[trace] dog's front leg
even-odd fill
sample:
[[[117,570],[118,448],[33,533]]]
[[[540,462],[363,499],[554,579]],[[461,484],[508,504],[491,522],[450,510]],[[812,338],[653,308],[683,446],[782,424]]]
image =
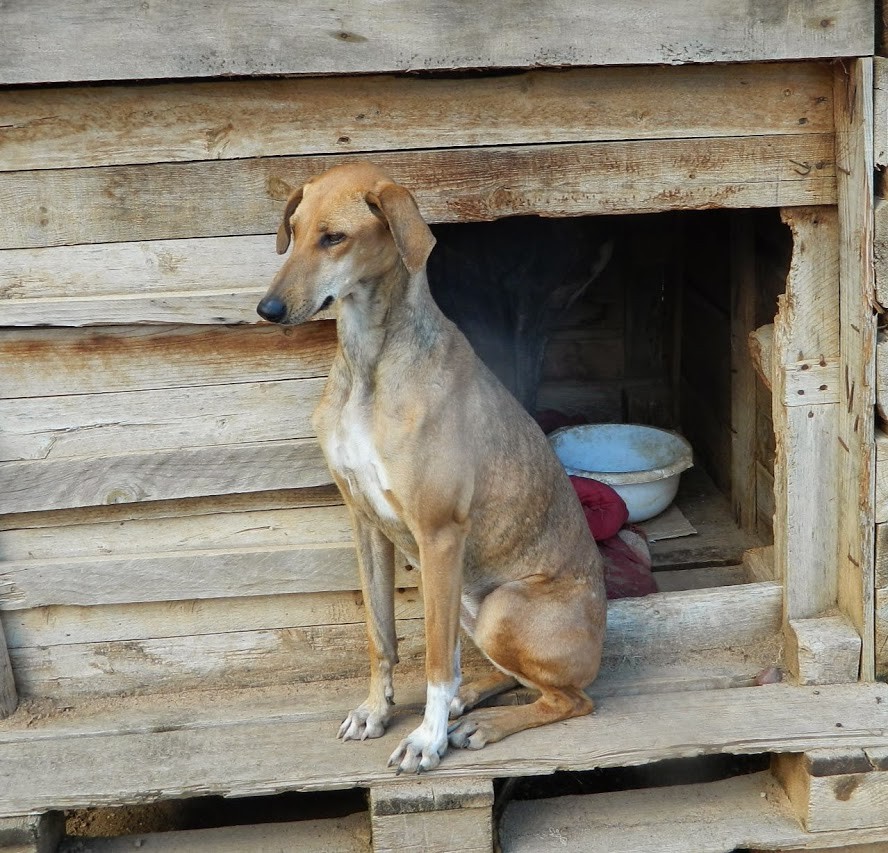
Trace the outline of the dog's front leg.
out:
[[[460,675],[456,661],[463,560],[465,545],[465,531],[457,525],[451,525],[428,536],[417,538],[422,576],[426,640],[427,700],[422,724],[401,742],[389,759],[389,766],[397,765],[397,772],[419,772],[436,767],[447,749],[449,708],[460,684]]]
[[[392,674],[394,665],[398,662],[394,607],[394,546],[388,538],[358,512],[352,511],[351,515],[354,528],[366,615],[370,663],[370,686],[368,698],[348,715],[339,729],[338,737],[346,741],[380,737],[388,724],[394,695]]]

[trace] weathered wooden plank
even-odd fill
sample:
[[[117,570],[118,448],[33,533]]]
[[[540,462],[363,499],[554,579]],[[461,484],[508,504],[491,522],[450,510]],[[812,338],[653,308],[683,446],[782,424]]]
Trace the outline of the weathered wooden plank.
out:
[[[5,90],[0,97],[0,171],[12,171],[167,162],[492,145],[771,134],[828,133],[833,132],[832,73],[825,63],[785,63],[684,68],[595,68],[454,79],[370,76],[174,84]]]
[[[45,514],[22,516],[19,526],[7,526],[3,533],[3,557],[6,562],[37,560],[62,562],[73,557],[110,558],[165,553],[180,555],[186,552],[216,549],[253,549],[320,544],[352,545],[353,535],[347,511],[340,505],[299,505],[299,492],[288,492],[281,496],[280,505],[238,508],[219,504],[218,499],[209,499],[209,505],[201,512],[190,512],[181,500],[151,504],[159,510],[144,517],[117,514],[118,507],[110,507],[97,518],[59,525],[25,526],[33,518],[39,522]]]
[[[257,442],[213,447],[197,447],[180,450],[159,450],[54,460],[50,459],[0,463],[0,512],[22,512],[123,502],[170,499],[205,495],[317,486],[330,483],[332,479],[318,443],[314,438]]]
[[[252,597],[213,599],[209,590],[200,601],[175,599],[155,603],[96,606],[39,607],[32,610],[9,610],[4,616],[12,648],[174,637],[200,634],[338,624],[362,624],[365,613],[360,592],[276,593],[282,600],[252,589],[248,578],[241,593]],[[605,654],[611,657],[653,656],[667,648],[676,659],[684,653],[743,646],[768,638],[779,630],[781,590],[776,583],[760,583],[721,588],[660,593],[641,599],[610,601]],[[402,618],[416,618],[422,615],[417,572],[398,567],[396,603]],[[359,589],[357,572],[345,578],[339,571],[330,578],[330,589]],[[301,572],[299,562],[294,560],[293,574],[300,574],[307,589],[324,581]]]
[[[292,822],[234,826],[195,830],[169,831],[103,838],[72,838],[64,853],[129,853],[140,848],[147,853],[264,853],[370,853],[370,822],[367,812],[359,812],[345,817],[305,820]]]
[[[65,834],[65,821],[62,812],[49,812],[42,814],[34,814],[0,819],[0,848],[6,853],[56,853]]]
[[[565,850],[581,850],[585,853],[641,853],[655,849],[660,853],[726,853],[735,849],[782,850],[790,853],[827,848],[834,853],[880,853],[888,836],[884,828],[819,833],[813,837],[801,827],[790,809],[785,795],[768,772],[705,783],[515,802],[506,807],[501,826],[501,842],[504,853],[560,853]],[[878,845],[857,848],[838,845],[878,841]]]
[[[230,452],[230,445],[314,437],[311,415],[320,398],[326,379],[317,379],[214,385],[192,388],[47,397],[18,400],[0,425],[0,462],[22,460],[59,460],[74,457],[101,456],[112,450],[116,454],[155,450],[219,446],[222,453]]]
[[[776,756],[774,772],[783,785],[795,810],[808,832],[818,832],[876,827],[886,827],[884,818],[888,805],[888,773],[870,768],[865,772],[818,772],[814,766],[820,751],[816,750],[808,753]],[[845,750],[828,750],[833,762],[843,754],[863,751]]]
[[[336,348],[334,323],[325,321],[294,327],[263,325],[252,328],[198,328],[183,326],[104,328],[100,330],[50,329],[7,330],[0,334],[0,370],[4,379],[0,386],[0,398],[39,397],[183,387],[229,383],[326,377]]]
[[[790,647],[791,655],[797,665],[796,676],[800,684],[848,683],[857,680],[860,666],[861,639],[851,624],[842,616],[822,616],[803,619],[790,619],[787,626],[787,642]]]
[[[744,529],[755,530],[757,525],[757,510],[755,480],[755,444],[756,438],[755,407],[749,405],[755,398],[756,380],[755,369],[747,343],[750,335],[755,329],[756,301],[753,224],[748,213],[733,214],[730,225],[730,286],[731,290],[730,337],[731,359],[731,501],[735,520]]]
[[[360,606],[329,596],[289,596],[287,602],[271,602],[267,614],[260,601],[235,600],[228,611],[225,602],[189,602],[182,607],[112,608],[108,614],[105,608],[55,608],[12,615],[11,625],[33,630],[18,635],[29,644],[11,650],[21,691],[30,696],[46,696],[66,700],[76,696],[232,686],[265,686],[291,681],[353,677],[364,672],[365,655],[354,653],[365,645]],[[776,584],[763,584],[737,588],[654,595],[645,609],[632,600],[611,602],[602,673],[589,690],[595,696],[701,690],[753,684],[757,672],[780,661],[776,634],[780,621],[780,592]],[[398,595],[400,660],[406,668],[421,666],[424,659],[424,632],[417,590],[405,590]],[[470,670],[488,666],[471,641],[464,641],[463,667]],[[148,635],[114,639],[123,632],[109,619],[116,614],[123,615],[122,624]],[[161,631],[176,614],[183,614],[181,624],[165,637]],[[45,631],[38,622],[41,618],[63,620]],[[75,640],[104,631],[89,643]],[[89,621],[85,626],[74,620],[83,612]],[[216,626],[206,620],[214,613],[220,617]],[[411,582],[401,571],[397,582]],[[318,617],[337,621],[317,623]]]
[[[559,216],[723,207],[737,208],[827,204],[835,202],[834,141],[832,133],[702,139],[626,141],[379,153],[372,158],[415,194],[422,213],[431,222],[478,221],[536,213]],[[79,243],[93,243],[274,233],[289,191],[334,164],[363,155],[268,158],[77,169],[24,171],[0,174],[0,205],[16,214],[0,221],[0,248],[24,248]]]
[[[874,672],[874,607],[873,602],[874,536],[873,519],[875,467],[874,432],[876,325],[873,271],[873,195],[872,58],[861,58],[835,70],[835,83],[837,184],[840,229],[839,256],[842,330],[840,354],[843,380],[840,389],[838,436],[841,449],[838,484],[839,525],[838,532],[838,604],[863,639],[861,679],[871,679]]]
[[[334,721],[300,717],[300,711],[291,700],[255,721],[199,727],[158,728],[149,733],[53,738],[51,726],[41,726],[38,740],[11,740],[0,747],[0,814],[106,804],[113,805],[218,793],[234,796],[270,794],[286,790],[310,790],[362,786],[392,779],[385,763],[393,745],[417,724],[413,713],[397,717],[386,737],[357,744],[336,744]],[[524,732],[478,751],[457,751],[447,756],[439,774],[488,778],[629,765],[718,752],[741,754],[869,745],[888,732],[888,686],[879,683],[806,688],[778,685],[657,697],[657,713],[636,697],[601,698],[595,715]],[[102,773],[96,773],[95,755],[102,754]],[[195,720],[205,715],[198,709]]]
[[[269,235],[93,245],[61,246],[38,249],[17,249],[3,252],[0,268],[0,323],[5,326],[78,326],[129,323],[204,323],[227,324],[259,322],[255,308],[281,264]]]
[[[875,590],[875,635],[876,675],[881,679],[888,679],[888,589],[880,587]],[[883,524],[878,526],[884,528]]]
[[[18,695],[13,670],[8,651],[8,645],[5,633],[5,626],[0,622],[0,721],[14,712],[18,703]]]
[[[364,624],[334,624],[127,641],[13,649],[10,653],[22,696],[47,696],[69,700],[83,695],[111,695],[135,691],[156,692],[226,687],[261,687],[280,683],[356,677],[367,673],[366,630]],[[404,668],[418,668],[425,660],[424,620],[409,619],[396,622],[399,641],[398,656]],[[480,656],[472,647],[465,648],[467,663],[478,663]]]
[[[873,155],[875,165],[881,167],[888,166],[888,59],[883,56],[874,56],[873,61]]]
[[[780,296],[774,326],[772,353],[772,409],[776,448],[774,480],[775,520],[774,524],[775,574],[786,582],[785,612],[788,619],[814,616],[834,604],[837,586],[836,567],[837,537],[834,523],[824,523],[825,513],[836,512],[836,441],[838,406],[834,404],[786,405],[787,398],[795,402],[790,375],[802,373],[799,363],[824,367],[839,362],[838,222],[834,211],[825,209],[785,210],[782,217],[793,231],[793,255],[784,295]]]
[[[880,196],[874,199],[873,225],[874,276],[877,302],[884,307],[888,307],[888,201]],[[880,387],[885,388],[885,382],[880,375]],[[884,407],[880,411],[884,420],[886,416]],[[880,187],[880,194],[885,192],[884,187]]]
[[[354,547],[349,544],[331,543],[315,545],[185,551],[181,553],[146,553],[110,558],[81,557],[3,563],[0,573],[0,608],[7,610],[58,604],[90,605],[150,601],[176,601],[197,599],[356,589],[358,576]],[[407,581],[402,570],[397,583],[401,586],[413,586],[416,582]]]
[[[493,783],[488,780],[430,779],[372,786],[370,790],[370,810],[374,853],[451,853],[458,850],[467,853],[489,853],[493,844],[493,830],[492,809],[494,800]]]
[[[711,0],[690,4],[681,0],[644,0],[623,8],[598,0],[581,5],[555,0],[545,10],[532,8],[517,17],[511,5],[500,2],[485,7],[483,16],[466,18],[459,6],[436,6],[424,0],[411,0],[396,9],[364,0],[349,7],[346,15],[315,0],[295,6],[266,1],[231,9],[204,2],[147,9],[135,1],[68,4],[61,10],[47,0],[3,10],[0,73],[0,84],[16,83],[295,74],[310,75],[496,67],[710,63],[859,55],[873,53],[873,8],[861,0],[849,0],[839,6],[826,0],[789,3],[777,15],[750,5]]]
[[[888,432],[881,428],[876,428],[874,434],[876,457],[875,476],[874,520],[877,525],[888,522]]]
[[[361,591],[347,591],[262,595],[225,598],[82,606],[53,606],[4,611],[3,620],[11,647],[40,647],[194,636],[205,634],[311,627],[327,625],[363,624],[367,618]],[[416,572],[405,572],[402,566],[396,579],[411,586],[397,588],[395,596],[396,615],[400,619],[422,618],[423,614],[421,596],[415,585],[419,580]],[[350,585],[360,588],[356,570]]]

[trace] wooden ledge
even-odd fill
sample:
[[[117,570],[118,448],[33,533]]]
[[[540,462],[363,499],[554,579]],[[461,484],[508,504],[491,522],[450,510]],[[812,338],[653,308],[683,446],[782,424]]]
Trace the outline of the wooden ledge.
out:
[[[204,695],[184,700],[180,697],[132,698],[126,703],[108,703],[92,712],[65,711],[39,719],[23,708],[0,726],[0,816],[59,809],[141,803],[201,795],[256,796],[295,790],[322,790],[390,784],[394,777],[385,763],[395,743],[419,723],[422,695],[421,685],[399,686],[397,716],[385,738],[361,743],[341,743],[334,736],[343,713],[363,697],[366,685],[352,682],[287,691]],[[653,703],[636,696],[601,698],[595,715],[525,732],[476,752],[448,753],[436,776],[488,778],[545,774],[564,769],[581,770],[642,764],[672,758],[721,753],[798,752],[818,748],[888,745],[888,685],[878,683],[811,687],[779,685],[693,693],[660,694]]]
[[[855,845],[888,840],[888,827],[809,834],[800,826],[784,793],[768,772],[705,783],[513,803],[507,808],[500,828],[503,853],[556,853],[568,849],[587,853],[641,853],[655,849],[664,851],[694,851],[695,853],[724,853],[736,848],[790,849],[836,848],[841,845]],[[840,846],[849,851],[858,847]]]

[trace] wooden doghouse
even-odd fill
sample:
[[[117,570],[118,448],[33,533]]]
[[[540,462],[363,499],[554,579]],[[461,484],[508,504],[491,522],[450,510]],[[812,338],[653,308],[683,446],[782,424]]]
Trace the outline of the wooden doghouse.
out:
[[[451,4],[353,2],[347,11],[268,1],[240,8],[197,4],[30,3],[0,13],[0,513],[0,803],[0,842],[48,852],[59,839],[58,810],[157,802],[187,797],[370,788],[370,810],[336,826],[315,822],[151,838],[152,849],[236,851],[273,843],[286,850],[367,849],[371,823],[373,849],[490,849],[494,779],[640,764],[704,754],[774,754],[773,771],[704,784],[553,800],[506,808],[500,833],[504,850],[648,851],[652,833],[673,850],[820,848],[888,841],[885,760],[888,688],[874,681],[886,630],[876,628],[876,521],[888,521],[876,483],[876,300],[873,275],[873,7],[866,0],[757,2],[657,0],[489,7],[483,24]],[[279,264],[272,235],[291,187],[349,157],[372,157],[412,190],[430,223],[478,229],[502,217],[606,217],[615,234],[615,258],[550,334],[538,406],[681,427],[699,454],[677,503],[699,533],[653,546],[661,593],[612,603],[596,715],[522,734],[475,754],[451,754],[433,776],[395,781],[384,760],[422,702],[423,628],[419,571],[398,566],[401,716],[384,740],[343,746],[334,739],[339,719],[365,689],[363,610],[348,523],[309,423],[336,344],[332,319],[289,330],[260,324],[253,309]]]

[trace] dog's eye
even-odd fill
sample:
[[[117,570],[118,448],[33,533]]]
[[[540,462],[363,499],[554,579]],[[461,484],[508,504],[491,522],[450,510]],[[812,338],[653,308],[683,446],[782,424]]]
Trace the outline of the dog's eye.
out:
[[[344,241],[346,237],[345,233],[337,232],[325,232],[320,239],[320,245],[323,247],[329,247],[340,243]]]

